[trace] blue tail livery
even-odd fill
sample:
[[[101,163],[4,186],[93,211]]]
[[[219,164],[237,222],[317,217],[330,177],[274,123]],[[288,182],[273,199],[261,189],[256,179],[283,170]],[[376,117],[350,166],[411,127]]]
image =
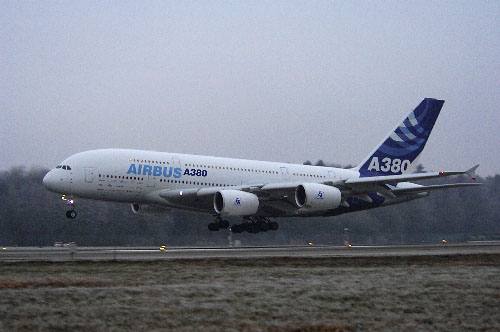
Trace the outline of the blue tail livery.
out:
[[[423,150],[432,130],[436,120],[442,108],[444,101],[430,98],[425,98],[383,141],[360,165],[354,168],[360,172],[361,177],[365,177],[389,175],[397,175],[410,172],[416,165],[418,158]]]

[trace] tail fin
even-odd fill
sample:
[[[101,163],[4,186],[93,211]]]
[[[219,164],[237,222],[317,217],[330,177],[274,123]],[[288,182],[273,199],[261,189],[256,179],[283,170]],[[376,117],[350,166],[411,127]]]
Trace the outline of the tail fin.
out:
[[[359,171],[361,176],[365,177],[387,175],[394,175],[411,172],[417,163],[418,158],[423,150],[443,105],[445,101],[430,98],[426,98],[392,131],[389,134],[375,150],[359,165],[355,169]]]

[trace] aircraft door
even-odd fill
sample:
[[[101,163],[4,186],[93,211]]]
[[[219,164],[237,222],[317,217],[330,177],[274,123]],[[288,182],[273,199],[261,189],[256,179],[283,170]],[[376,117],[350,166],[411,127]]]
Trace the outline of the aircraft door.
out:
[[[175,168],[181,168],[181,163],[179,158],[175,156],[173,157],[172,158],[172,166]]]
[[[148,175],[147,182],[147,186],[153,188],[151,187],[155,187],[155,177],[150,175]]]
[[[281,171],[281,173],[283,177],[284,180],[287,181],[289,180],[289,171],[287,167],[280,167]]]
[[[85,182],[88,183],[93,183],[95,168],[92,168],[88,167],[90,168],[85,168]]]

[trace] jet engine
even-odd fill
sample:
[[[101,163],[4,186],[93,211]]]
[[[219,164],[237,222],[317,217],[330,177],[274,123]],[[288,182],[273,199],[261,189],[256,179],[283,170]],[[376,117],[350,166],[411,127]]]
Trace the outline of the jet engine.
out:
[[[170,210],[169,208],[161,207],[162,206],[151,205],[131,204],[132,211],[136,214],[141,215],[161,215],[161,214],[169,212]]]
[[[259,201],[258,197],[254,194],[242,191],[236,190],[221,190],[215,193],[213,201],[214,209],[216,213],[227,216],[246,216],[255,214],[258,210],[259,206]]]
[[[306,183],[300,185],[296,187],[295,194],[295,199],[296,203],[299,208],[305,208],[313,210],[322,210],[335,209],[340,205],[341,201],[341,193],[339,189],[335,187],[321,184],[313,183]]]

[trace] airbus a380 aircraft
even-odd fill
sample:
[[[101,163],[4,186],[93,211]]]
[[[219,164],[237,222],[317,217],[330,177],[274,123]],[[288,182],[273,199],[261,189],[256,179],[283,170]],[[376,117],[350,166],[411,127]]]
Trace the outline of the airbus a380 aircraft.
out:
[[[158,214],[176,208],[210,213],[215,215],[215,221],[207,226],[212,232],[230,226],[225,216],[239,216],[244,218],[244,223],[232,225],[231,230],[236,233],[247,231],[252,233],[278,229],[278,224],[268,218],[281,217],[293,217],[330,216],[400,203],[427,196],[431,191],[451,188],[481,185],[474,183],[466,183],[425,186],[409,182],[467,173],[474,181],[477,165],[466,171],[448,172],[408,173],[414,168],[445,101],[426,98],[398,125],[366,159],[353,169],[349,169],[225,158],[184,154],[120,149],[107,149],[87,151],[70,156],[44,177],[43,183],[47,189],[61,194],[72,205],[66,214],[68,218],[76,218],[73,202],[75,197],[131,203],[133,213]]]

